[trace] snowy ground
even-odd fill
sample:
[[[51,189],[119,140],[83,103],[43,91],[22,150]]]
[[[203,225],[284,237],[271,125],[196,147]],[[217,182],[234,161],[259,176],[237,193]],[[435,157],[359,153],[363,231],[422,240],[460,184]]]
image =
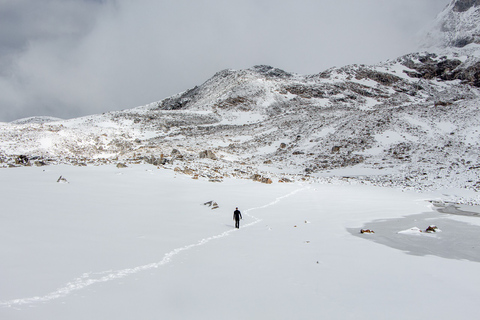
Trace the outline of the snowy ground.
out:
[[[303,184],[297,183],[267,185],[247,180],[225,180],[222,184],[202,181],[150,166],[141,165],[123,169],[110,166],[88,167],[58,166],[0,169],[1,208],[0,213],[0,319],[24,320],[89,319],[358,319],[469,319],[477,312],[480,295],[479,261],[480,217],[473,215],[453,215],[434,211],[426,200],[436,196],[361,185]],[[237,205],[244,215],[240,230],[233,229],[232,212]],[[430,234],[413,231],[426,228],[432,224],[437,225],[441,232]],[[212,199],[221,207],[214,210],[202,204]],[[358,234],[361,228],[373,229],[375,234]],[[56,183],[61,174],[69,183]]]

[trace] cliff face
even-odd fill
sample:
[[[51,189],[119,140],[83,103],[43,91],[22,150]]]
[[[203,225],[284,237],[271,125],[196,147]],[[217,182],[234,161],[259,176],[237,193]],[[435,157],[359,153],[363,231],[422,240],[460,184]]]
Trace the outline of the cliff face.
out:
[[[454,3],[453,10],[456,12],[464,12],[468,10],[473,7],[479,7],[480,5],[480,0],[455,0]]]

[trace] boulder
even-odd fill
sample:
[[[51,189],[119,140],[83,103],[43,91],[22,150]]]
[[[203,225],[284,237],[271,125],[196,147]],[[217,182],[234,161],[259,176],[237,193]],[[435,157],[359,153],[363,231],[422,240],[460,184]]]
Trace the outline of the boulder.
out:
[[[215,154],[210,150],[206,150],[199,153],[199,157],[202,159],[207,158],[207,159],[216,160],[217,158]]]
[[[28,166],[30,165],[30,161],[28,157],[24,155],[19,155],[15,160],[15,162],[17,165],[21,165]]]
[[[42,166],[46,166],[47,164],[43,161],[37,160],[39,161],[35,161],[34,164],[38,167]]]
[[[271,184],[274,182],[269,178],[262,178],[262,181],[260,182],[267,184]]]
[[[194,173],[194,171],[193,170],[189,168],[185,168],[183,171],[184,174],[189,175],[193,175]]]
[[[217,204],[216,202],[212,200],[212,201],[205,202],[204,205],[210,207],[211,207],[212,210],[215,209],[219,208],[218,202]]]
[[[175,149],[173,149],[171,153],[171,157],[174,158],[179,159],[183,159],[183,156],[179,150]]]
[[[251,176],[251,179],[255,181],[261,181],[262,177],[262,176],[258,174],[253,174],[255,175]]]
[[[333,146],[331,150],[332,153],[336,153],[340,152],[341,146]]]
[[[260,182],[267,184],[271,184],[274,182],[269,178],[267,178],[262,176],[258,174],[253,174],[255,175],[251,176],[251,179],[255,181]]]
[[[360,233],[363,234],[365,233],[372,234],[374,233],[374,231],[369,229],[361,229]]]

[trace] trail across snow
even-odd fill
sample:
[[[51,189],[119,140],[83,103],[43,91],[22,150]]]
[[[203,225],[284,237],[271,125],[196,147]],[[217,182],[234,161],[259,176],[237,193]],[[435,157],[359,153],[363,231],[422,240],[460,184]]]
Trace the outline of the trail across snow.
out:
[[[64,286],[46,295],[27,298],[22,298],[5,301],[0,301],[0,307],[12,307],[37,303],[42,303],[65,297],[75,291],[81,290],[96,284],[119,279],[152,269],[161,267],[171,262],[173,258],[181,253],[196,247],[203,246],[211,241],[223,238],[239,230],[235,229],[231,229],[220,234],[205,238],[195,243],[178,248],[166,253],[161,261],[130,268],[119,270],[112,270],[100,272],[88,272],[68,283]],[[255,216],[250,214],[251,211],[260,210],[274,205],[284,199],[294,195],[306,188],[301,188],[280,197],[265,205],[248,209],[243,212],[245,216],[252,217],[253,221],[241,227],[246,228],[256,224],[262,220]]]

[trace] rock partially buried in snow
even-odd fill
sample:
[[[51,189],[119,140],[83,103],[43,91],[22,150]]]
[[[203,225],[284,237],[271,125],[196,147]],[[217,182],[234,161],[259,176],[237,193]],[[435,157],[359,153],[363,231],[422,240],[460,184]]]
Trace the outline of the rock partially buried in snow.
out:
[[[216,202],[212,200],[213,201],[209,201],[203,204],[206,206],[212,207],[211,208],[212,210],[215,209],[219,208],[218,202],[217,204]]]
[[[267,184],[271,184],[274,182],[269,178],[267,178],[262,176],[258,174],[255,174],[250,178],[255,181],[260,182]]]
[[[425,231],[425,232],[430,233],[434,233],[440,231],[437,226],[433,225],[429,226]]]
[[[366,234],[371,234],[376,233],[372,230],[368,229],[361,229],[360,233],[363,234],[368,233]]]
[[[67,179],[62,176],[61,176],[57,179],[57,183],[68,183]]]

